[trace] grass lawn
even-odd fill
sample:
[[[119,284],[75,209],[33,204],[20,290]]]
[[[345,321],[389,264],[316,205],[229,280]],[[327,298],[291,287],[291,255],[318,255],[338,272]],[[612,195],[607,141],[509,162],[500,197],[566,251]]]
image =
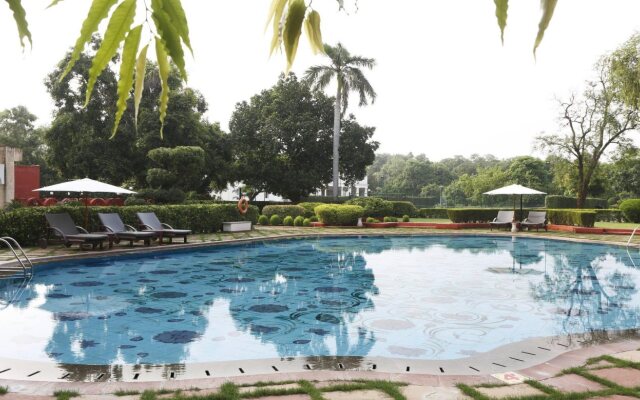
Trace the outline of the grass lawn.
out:
[[[603,228],[612,228],[629,229],[633,229],[639,225],[635,223],[629,223],[607,222],[596,222],[594,227]]]
[[[441,219],[421,218],[412,218],[411,217],[410,222],[419,222],[438,223],[450,223],[452,222],[448,219]]]

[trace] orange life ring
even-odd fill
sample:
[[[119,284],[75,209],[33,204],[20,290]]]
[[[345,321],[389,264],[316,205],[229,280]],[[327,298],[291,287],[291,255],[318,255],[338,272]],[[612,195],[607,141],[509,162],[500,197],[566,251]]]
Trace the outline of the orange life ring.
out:
[[[247,199],[246,198],[242,198],[238,201],[237,206],[237,207],[240,213],[242,214],[246,214],[249,208],[249,203]]]

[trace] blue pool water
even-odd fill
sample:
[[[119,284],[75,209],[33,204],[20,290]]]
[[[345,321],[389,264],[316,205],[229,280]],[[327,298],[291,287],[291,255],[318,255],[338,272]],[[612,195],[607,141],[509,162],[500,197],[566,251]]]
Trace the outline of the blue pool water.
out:
[[[633,264],[640,265],[637,249],[629,256],[624,248],[608,246],[522,238],[467,236],[380,237],[303,239],[159,253],[133,257],[117,257],[51,264],[40,269],[16,301],[0,310],[0,357],[85,364],[160,363],[197,362],[316,355],[373,356],[425,359],[448,359],[461,358],[524,339],[561,334],[640,327],[640,272]],[[16,286],[8,286],[0,294],[5,301],[16,292]]]

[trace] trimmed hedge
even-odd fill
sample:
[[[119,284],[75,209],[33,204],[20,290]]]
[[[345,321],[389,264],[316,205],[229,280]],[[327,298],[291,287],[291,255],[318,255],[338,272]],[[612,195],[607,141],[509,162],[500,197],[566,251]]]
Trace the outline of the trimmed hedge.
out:
[[[345,204],[359,206],[363,208],[365,217],[372,217],[380,219],[393,214],[394,210],[393,203],[389,201],[380,198],[374,197],[357,197],[359,198],[354,198],[346,202]]]
[[[315,208],[315,212],[323,224],[334,226],[353,226],[357,225],[358,218],[364,217],[364,208],[360,206],[354,205],[324,204],[326,205],[321,205]]]
[[[620,209],[582,209],[585,211],[594,211],[596,214],[596,221],[601,222],[624,222],[628,220]]]
[[[444,219],[449,218],[447,213],[447,209],[445,208],[420,208],[419,211],[419,215],[421,218]]]
[[[476,222],[481,223],[493,221],[496,217],[500,209],[479,208],[451,208],[446,210],[448,218],[455,223],[474,223]]]
[[[547,209],[547,219],[550,224],[565,225],[587,227],[593,227],[596,221],[596,212],[588,210],[566,209]]]
[[[222,230],[222,223],[232,221],[250,221],[255,224],[258,218],[258,207],[250,206],[246,214],[240,214],[235,205],[225,204],[195,204],[191,205],[154,205],[132,206],[88,207],[88,231],[100,231],[100,224],[97,213],[118,213],[125,224],[129,224],[135,227],[140,226],[136,214],[138,212],[155,212],[160,220],[176,228],[190,229],[195,233],[210,233]],[[8,212],[0,211],[0,236],[12,236],[22,245],[29,246],[36,245],[39,239],[47,236],[47,226],[44,215],[46,213],[57,213],[68,212],[76,224],[83,226],[85,207],[53,206],[55,207],[27,207]]]
[[[304,208],[298,205],[266,205],[262,210],[262,214],[263,214],[270,218],[274,215],[278,215],[283,220],[286,216],[290,216],[294,218],[298,216],[304,216],[305,212]]]
[[[640,199],[627,199],[620,203],[619,207],[625,218],[631,222],[638,223],[640,222]]]
[[[573,197],[554,195],[546,195],[545,198],[545,207],[548,209],[573,209],[577,208],[577,198]],[[588,198],[585,200],[584,209],[608,209],[608,203],[606,199],[596,198]]]
[[[393,211],[392,216],[397,217],[403,217],[404,215],[408,215],[414,217],[418,215],[418,210],[412,202],[406,201],[391,201]]]
[[[320,205],[324,204],[326,203],[318,202],[303,202],[298,204],[298,206],[303,207],[305,211],[303,216],[306,218],[311,218],[309,217],[315,216],[315,208]]]

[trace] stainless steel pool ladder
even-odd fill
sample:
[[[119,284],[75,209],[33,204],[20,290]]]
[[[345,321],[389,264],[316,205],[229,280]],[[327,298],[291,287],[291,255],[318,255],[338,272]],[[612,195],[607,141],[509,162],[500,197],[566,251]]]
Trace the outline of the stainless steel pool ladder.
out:
[[[0,279],[11,278],[16,278],[16,273],[22,272],[25,279],[33,277],[33,263],[26,254],[23,249],[15,239],[9,236],[0,238],[0,243],[4,243],[11,251],[17,260],[18,265],[0,265]]]
[[[629,238],[627,242],[627,246],[629,246],[636,232],[640,227],[640,225],[638,226],[636,226],[632,232],[632,233]]]

